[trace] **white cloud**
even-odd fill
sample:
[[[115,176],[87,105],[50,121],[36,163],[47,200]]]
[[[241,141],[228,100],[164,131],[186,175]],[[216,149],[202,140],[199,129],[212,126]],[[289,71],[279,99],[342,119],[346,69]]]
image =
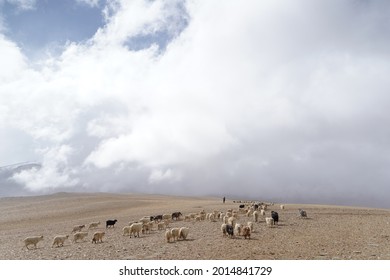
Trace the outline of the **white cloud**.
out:
[[[16,6],[20,9],[23,10],[29,10],[34,9],[36,4],[36,0],[1,0],[0,2],[0,4],[2,4],[1,2],[7,2]]]
[[[87,6],[94,7],[98,7],[99,5],[100,0],[76,0],[77,3],[82,4],[89,5]]]
[[[254,189],[263,196],[287,199],[320,199],[330,201],[336,197],[357,197],[365,193],[365,185],[376,185],[372,200],[380,201],[386,184],[389,151],[386,140],[390,136],[384,128],[388,126],[389,48],[387,13],[390,5],[380,1],[375,3],[348,1],[247,1],[243,3],[235,1],[187,1],[183,6],[177,1],[109,1],[105,9],[106,23],[88,42],[81,44],[69,43],[61,55],[42,62],[40,67],[32,67],[14,43],[0,36],[0,58],[7,60],[8,67],[0,66],[0,110],[0,125],[6,130],[11,127],[30,136],[43,162],[43,169],[21,173],[14,177],[19,182],[26,182],[29,189],[48,188],[80,184],[114,189],[157,190],[160,183],[165,191],[175,193],[182,186],[181,192],[212,193],[217,194],[228,191],[233,195],[251,195]],[[128,40],[157,33],[163,31],[173,38],[163,51],[157,41],[140,50],[129,48]],[[186,29],[176,27],[187,21]]]
[[[64,145],[39,151],[39,153],[43,154],[42,168],[35,168],[22,171],[13,175],[12,179],[18,183],[25,185],[28,190],[33,191],[40,191],[44,189],[51,189],[73,187],[79,184],[78,178],[72,176],[76,172],[68,167],[69,164],[68,159],[73,151],[69,146]]]
[[[108,3],[104,11],[105,18],[107,22],[106,26],[98,30],[94,37],[94,41],[97,45],[106,46],[104,45],[126,44],[126,41],[137,36],[141,36],[152,35],[160,31],[176,34],[183,24],[187,17],[185,12],[182,8],[182,1],[177,0],[169,1],[158,0],[154,1],[137,0],[133,1],[117,0]]]
[[[13,42],[7,39],[4,35],[0,34],[0,59],[2,62],[2,67],[0,67],[0,82],[4,83],[18,78],[21,72],[23,73],[27,67],[26,60],[17,45]]]
[[[180,174],[171,169],[168,169],[164,171],[162,170],[153,170],[149,177],[149,183],[153,184],[157,184],[162,182],[165,181],[172,182],[179,181],[181,178]]]

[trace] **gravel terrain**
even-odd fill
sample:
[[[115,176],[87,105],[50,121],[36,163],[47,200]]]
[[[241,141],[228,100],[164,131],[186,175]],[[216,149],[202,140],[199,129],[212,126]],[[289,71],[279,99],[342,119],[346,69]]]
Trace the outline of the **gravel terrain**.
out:
[[[164,259],[199,260],[254,260],[258,259],[273,260],[346,260],[351,259],[390,260],[390,211],[386,209],[376,209],[318,205],[298,205],[286,204],[284,210],[280,210],[280,203],[267,208],[266,216],[270,216],[270,210],[278,211],[279,215],[279,226],[267,227],[263,216],[255,225],[250,240],[239,236],[233,238],[223,237],[220,228],[223,221],[173,221],[169,227],[188,227],[190,231],[187,240],[167,243],[164,237],[164,232],[155,228],[151,233],[143,234],[138,238],[122,236],[122,228],[132,221],[138,221],[142,216],[170,213],[177,211],[187,214],[204,210],[209,213],[215,210],[224,212],[228,209],[238,209],[239,204],[227,199],[225,205],[220,198],[196,197],[178,197],[153,195],[97,193],[89,194],[59,193],[53,195],[29,197],[7,198],[0,198],[0,260],[50,260],[63,259],[86,260],[94,259],[101,260],[121,260],[125,259],[154,260]],[[99,229],[90,230],[85,241],[74,244],[71,232],[74,225],[91,223],[101,221]],[[38,244],[38,248],[29,250],[24,247],[24,237],[41,235],[45,238]],[[52,247],[53,237],[69,233],[69,238],[62,247]],[[105,231],[104,243],[92,244],[92,234],[98,230]],[[105,229],[106,219],[118,219],[114,229]],[[298,208],[306,209],[308,216],[307,220],[299,218]],[[245,224],[253,218],[242,214],[239,218],[239,223]]]

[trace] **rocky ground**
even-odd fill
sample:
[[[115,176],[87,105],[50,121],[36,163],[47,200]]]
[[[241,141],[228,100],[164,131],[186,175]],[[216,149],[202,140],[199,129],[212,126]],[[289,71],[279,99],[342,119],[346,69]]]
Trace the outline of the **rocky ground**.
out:
[[[70,259],[82,260],[99,259],[120,260],[127,259],[150,260],[170,260],[174,259],[191,260],[195,259],[206,260],[228,260],[232,259],[249,260],[263,259],[270,260],[314,260],[379,259],[390,260],[390,211],[386,209],[375,209],[317,205],[295,205],[287,204],[283,211],[278,203],[270,207],[266,214],[270,216],[270,209],[279,212],[279,225],[273,228],[267,227],[263,217],[256,224],[250,239],[245,239],[240,236],[229,238],[223,236],[220,229],[222,222],[199,221],[173,221],[171,227],[188,226],[190,232],[187,240],[167,243],[164,237],[164,231],[160,231],[156,228],[149,234],[143,234],[138,238],[122,236],[122,228],[130,222],[147,215],[154,215],[178,211],[187,214],[204,210],[208,212],[216,210],[225,212],[228,208],[237,209],[239,204],[228,199],[224,205],[220,198],[177,197],[150,195],[126,194],[77,194],[62,193],[45,196],[10,198],[0,198],[0,260],[24,260],[28,259],[41,260]],[[92,244],[91,240],[94,230],[90,230],[85,242],[73,243],[71,232],[74,225],[87,224],[95,221],[102,221],[99,230],[107,232],[103,243]],[[42,235],[45,239],[38,244],[38,248],[29,250],[25,248],[23,243],[24,237]],[[62,247],[52,247],[53,237],[69,233],[70,237]],[[107,219],[118,219],[115,229],[106,229],[104,224]],[[308,219],[299,219],[298,208],[304,208],[308,214]],[[239,222],[245,224],[253,218],[240,215]]]

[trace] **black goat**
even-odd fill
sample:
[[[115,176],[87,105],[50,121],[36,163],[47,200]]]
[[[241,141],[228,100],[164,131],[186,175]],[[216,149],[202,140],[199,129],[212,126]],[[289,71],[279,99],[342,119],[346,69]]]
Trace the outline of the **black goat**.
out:
[[[271,216],[274,220],[274,224],[277,225],[278,223],[279,217],[277,212],[273,211],[271,211]]]
[[[116,219],[114,220],[107,220],[106,223],[106,228],[110,227],[114,227],[114,226],[117,221]]]
[[[234,235],[234,229],[232,225],[227,224],[226,227],[226,231],[229,237],[233,237]]]
[[[163,215],[155,215],[154,217],[153,215],[153,220],[156,222],[158,222],[162,220],[163,219]]]
[[[307,218],[307,214],[305,210],[299,209],[300,217],[303,218]]]
[[[182,214],[181,212],[175,212],[170,216],[172,216],[172,220],[178,220]]]

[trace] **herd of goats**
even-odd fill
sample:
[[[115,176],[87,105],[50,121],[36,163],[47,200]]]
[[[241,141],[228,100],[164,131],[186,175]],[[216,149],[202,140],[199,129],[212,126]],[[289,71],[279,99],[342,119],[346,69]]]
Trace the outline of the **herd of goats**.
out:
[[[260,216],[265,216],[265,212],[270,204],[262,203],[256,203],[252,202],[239,205],[238,210],[229,209],[225,212],[215,211],[208,213],[203,210],[197,213],[191,213],[185,216],[180,212],[175,212],[171,214],[158,215],[154,216],[146,216],[135,222],[130,222],[128,226],[123,227],[122,231],[124,236],[130,236],[139,237],[141,233],[147,233],[151,231],[156,224],[159,231],[165,229],[165,238],[167,242],[175,241],[181,239],[185,240],[189,232],[189,227],[172,228],[168,228],[169,223],[172,221],[184,220],[185,221],[197,221],[208,220],[213,221],[222,220],[221,231],[224,236],[232,237],[236,234],[248,239],[253,231],[253,222],[257,222]],[[75,225],[72,231],[74,244],[85,239],[89,232],[81,230],[86,229],[86,225]],[[37,243],[44,239],[42,235],[40,236],[31,236],[24,239],[24,246],[28,249],[37,248]],[[278,224],[279,220],[279,214],[275,211],[271,211],[269,217],[265,217],[266,224],[271,227]],[[55,236],[52,243],[52,247],[62,247],[65,241],[69,239],[69,234]],[[96,231],[92,237],[92,243],[101,243],[105,235],[105,231]],[[248,217],[253,217],[253,221],[248,221],[246,225],[237,222],[239,213],[244,214]],[[107,220],[105,224],[106,229],[115,227],[117,220]],[[93,222],[88,225],[88,230],[98,228],[101,222]],[[299,214],[301,218],[307,218],[307,214],[305,210],[299,209]],[[285,205],[280,205],[281,210],[285,209]]]

